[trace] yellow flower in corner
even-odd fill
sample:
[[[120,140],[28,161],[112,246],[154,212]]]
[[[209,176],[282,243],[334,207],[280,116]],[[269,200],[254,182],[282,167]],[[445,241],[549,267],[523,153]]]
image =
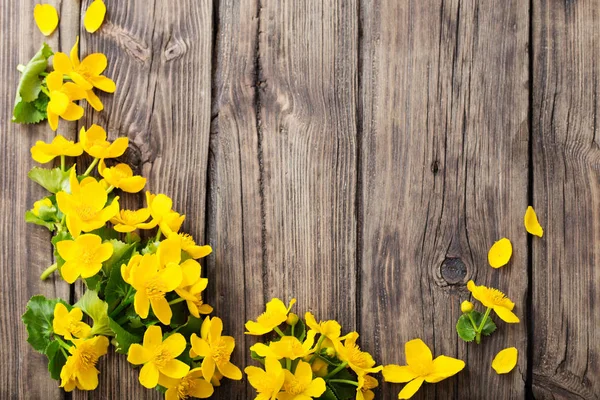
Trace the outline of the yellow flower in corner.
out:
[[[306,357],[314,353],[313,344],[314,346],[316,331],[309,331],[305,340],[304,343],[294,336],[284,336],[278,341],[272,341],[268,346],[262,343],[257,343],[250,348],[251,351],[255,351],[260,357],[272,357],[278,360],[285,358],[293,360]]]
[[[258,393],[257,399],[262,400],[275,400],[283,385],[285,380],[285,373],[279,361],[268,356],[265,360],[265,370],[257,367],[251,366],[246,367],[244,371],[248,377],[248,380]]]
[[[512,255],[512,245],[509,239],[503,238],[493,244],[488,253],[488,261],[490,265],[494,268],[500,268],[508,263]]]
[[[75,171],[72,167],[69,180],[70,186],[70,194],[63,191],[57,193],[56,198],[58,207],[66,216],[66,221],[69,232],[75,238],[82,232],[89,232],[102,227],[119,212],[118,196],[114,198],[111,204],[106,206],[108,196],[101,184],[92,177],[87,177],[79,183]]]
[[[467,288],[472,293],[473,297],[482,303],[486,307],[494,310],[498,317],[508,323],[518,323],[519,319],[512,311],[515,305],[504,293],[496,289],[483,286],[477,286],[471,279],[467,284]]]
[[[223,376],[233,380],[239,380],[243,377],[239,368],[229,361],[235,346],[235,341],[233,337],[229,336],[222,336],[223,323],[221,319],[217,317],[206,317],[203,322],[201,329],[201,338],[192,333],[190,340],[191,344],[190,357],[200,356],[204,358],[201,367],[204,378],[210,381],[217,369]]]
[[[59,302],[56,305],[54,309],[53,330],[54,333],[63,337],[68,340],[72,340],[74,337],[79,338],[86,338],[90,335],[91,327],[82,321],[83,313],[81,309],[76,307],[74,307],[70,312],[65,305]]]
[[[166,293],[170,292],[177,288],[181,282],[182,278],[182,272],[179,265],[171,264],[164,268],[160,268],[160,264],[156,254],[147,254],[142,256],[138,263],[132,267],[127,278],[130,283],[136,290],[134,301],[134,308],[136,313],[143,319],[148,318],[150,305],[154,313],[161,323],[165,325],[171,324],[172,311],[165,297]],[[124,281],[127,277],[123,276]]]
[[[50,126],[53,131],[57,130],[60,117],[68,121],[75,121],[80,119],[84,114],[84,109],[73,102],[86,97],[85,91],[75,84],[71,82],[63,83],[63,77],[61,73],[54,71],[49,74],[46,78],[46,82],[48,89],[50,99],[47,106],[47,115]]]
[[[134,176],[131,168],[127,164],[121,163],[113,167],[107,168],[103,159],[99,162],[98,170],[99,174],[105,179],[108,184],[125,192],[130,193],[136,193],[142,190],[146,184],[146,178],[139,176]]]
[[[153,388],[159,383],[159,375],[162,374],[170,378],[179,379],[185,377],[190,369],[188,365],[181,361],[176,359],[186,348],[186,341],[183,335],[179,333],[175,333],[163,340],[162,330],[159,326],[153,325],[146,330],[143,340],[143,345],[137,344],[132,344],[129,349],[127,359],[131,364],[144,366],[140,369],[139,380],[142,385],[147,388]]]
[[[203,378],[202,369],[200,368],[194,368],[187,373],[183,378],[177,379],[170,378],[162,374],[159,375],[158,384],[166,388],[165,400],[185,400],[191,397],[198,398],[209,398],[214,392],[213,386]]]
[[[110,258],[113,253],[113,247],[110,242],[102,243],[102,239],[98,236],[93,234],[85,234],[77,237],[75,240],[64,240],[57,243],[56,247],[59,254],[65,261],[65,262],[60,270],[63,277],[67,282],[71,284],[80,276],[84,278],[88,278],[97,274],[102,267],[102,263]]]
[[[538,220],[537,216],[532,206],[528,206],[524,218],[524,224],[528,233],[539,237],[543,237],[543,229]]]
[[[517,364],[518,356],[518,351],[515,347],[512,347],[501,350],[495,357],[492,363],[492,367],[496,372],[498,374],[505,374],[513,370]]]
[[[337,353],[337,357],[344,362],[358,375],[365,373],[376,373],[381,371],[382,366],[375,367],[376,362],[368,352],[361,351],[360,347],[355,343],[360,335],[356,332],[352,332],[345,336],[343,345],[339,340],[334,342],[335,349]]]
[[[102,0],[94,0],[90,5],[86,11],[84,18],[84,26],[87,32],[92,33],[96,32],[101,26],[104,21],[105,16],[106,12],[106,6]]]
[[[80,132],[80,141],[85,152],[92,156],[92,157],[102,159],[119,157],[123,155],[128,146],[128,138],[126,137],[117,138],[113,143],[107,141],[107,135],[105,130],[101,127],[95,124],[86,131],[83,127]]]
[[[34,215],[39,217],[39,214],[43,207],[47,208],[51,208],[53,205],[50,199],[49,198],[45,198],[34,202],[33,208],[31,211]]]
[[[281,324],[287,320],[287,316],[292,306],[296,303],[296,299],[292,299],[287,307],[280,299],[274,298],[266,304],[266,311],[259,316],[256,321],[248,321],[245,325],[247,330],[246,334],[255,335],[263,335],[272,331],[278,327]]]
[[[58,13],[55,7],[49,4],[37,4],[34,9],[34,18],[37,25],[39,29],[43,35],[48,36],[52,34],[58,25],[59,19]]]
[[[123,233],[127,233],[135,231],[137,229],[142,229],[142,228],[150,216],[150,211],[146,208],[134,211],[132,210],[120,210],[120,213],[114,216],[110,221],[114,226],[115,231]]]
[[[66,139],[61,135],[56,135],[50,144],[41,141],[37,141],[30,151],[33,159],[41,164],[48,163],[58,156],[64,156],[75,157],[79,156],[83,153],[83,149],[79,143],[75,143]]]
[[[433,359],[432,353],[428,346],[420,339],[415,339],[405,343],[406,366],[390,365],[386,365],[383,369],[383,374],[385,382],[400,383],[407,383],[397,397],[400,399],[409,399],[415,394],[424,382],[432,383],[436,383],[454,375],[462,370],[465,366],[464,361],[442,355]]]
[[[99,358],[107,353],[109,342],[105,336],[97,336],[90,339],[73,339],[74,345],[68,350],[71,354],[68,358],[60,373],[61,383],[60,387],[63,387],[65,391],[69,392],[77,388],[81,390],[93,390],[97,388],[99,371],[95,368]]]
[[[300,360],[293,375],[288,369],[284,370],[285,378],[283,386],[283,391],[277,395],[277,400],[307,400],[320,397],[326,391],[326,384],[323,378],[318,377],[313,380],[313,376],[310,364]]]

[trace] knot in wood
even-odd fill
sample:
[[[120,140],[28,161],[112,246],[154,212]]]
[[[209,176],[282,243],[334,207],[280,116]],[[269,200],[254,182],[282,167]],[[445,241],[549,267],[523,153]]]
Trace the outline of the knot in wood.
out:
[[[443,262],[440,269],[442,277],[449,285],[454,285],[462,283],[467,274],[467,269],[465,263],[459,258],[446,258]]]

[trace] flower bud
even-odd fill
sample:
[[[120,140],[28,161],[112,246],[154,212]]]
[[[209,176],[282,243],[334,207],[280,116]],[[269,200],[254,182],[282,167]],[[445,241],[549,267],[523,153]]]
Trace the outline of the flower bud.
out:
[[[467,313],[471,312],[474,308],[474,304],[467,300],[466,300],[461,303],[461,309],[462,313]]]
[[[328,364],[324,361],[318,358],[313,361],[311,368],[314,374],[318,377],[323,377],[327,375],[328,371]]]
[[[336,351],[335,348],[331,347],[327,347],[324,349],[327,356],[330,357],[334,357],[336,355]]]
[[[287,318],[286,323],[291,326],[295,326],[298,323],[299,319],[298,315],[297,315],[293,313],[289,313],[288,317]]]

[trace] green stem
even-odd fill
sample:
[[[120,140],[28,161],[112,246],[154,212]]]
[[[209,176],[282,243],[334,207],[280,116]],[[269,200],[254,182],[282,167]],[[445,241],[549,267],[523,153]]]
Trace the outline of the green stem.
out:
[[[100,159],[99,158],[95,158],[83,175],[84,176],[88,176],[92,171],[95,166],[96,166]]]
[[[62,347],[68,350],[69,350],[71,346],[70,346],[59,337],[58,335],[54,335],[55,340],[57,340],[61,346]]]
[[[343,383],[352,385],[358,387],[358,382],[348,380],[340,379],[332,379],[327,382],[334,383]]]
[[[106,190],[107,194],[112,192],[115,187],[111,185],[112,186],[109,186]]]
[[[50,93],[48,89],[42,85],[40,88],[41,88],[41,91],[49,97],[50,97]]]
[[[467,313],[467,315],[472,325],[474,330],[478,330],[476,329],[478,328],[472,316],[472,315],[471,312]]]
[[[116,321],[118,325],[122,325],[126,322],[128,321],[129,317],[126,315],[125,315]]]
[[[158,229],[155,239],[156,243],[157,242],[160,240],[162,233],[160,227],[158,227]]]
[[[60,349],[65,358],[68,358],[69,357],[67,353],[63,347],[60,347]]]
[[[280,329],[279,327],[275,327],[274,330],[278,333],[280,337],[284,337],[285,335]]]
[[[47,279],[52,273],[58,269],[57,263],[55,263],[49,267],[45,270],[43,272],[40,277],[41,280],[43,281]]]
[[[65,156],[63,155],[60,156],[61,167],[61,171],[65,172]]]
[[[481,339],[481,333],[489,316],[492,309],[489,307],[488,307],[485,313],[480,325],[476,330],[476,343],[479,344]]]
[[[321,348],[323,342],[326,337],[326,336],[321,334],[317,343],[317,347],[314,354],[313,355],[309,361],[310,364],[312,364],[316,357],[319,355]]]
[[[170,302],[167,303],[170,305],[172,305],[185,301],[185,299],[180,297],[180,298],[175,299],[170,301]]]
[[[339,372],[345,368],[347,366],[348,362],[345,362],[341,364],[336,368],[324,377],[325,380],[327,380],[333,376],[334,376]]]
[[[131,295],[133,287],[131,285],[128,289],[127,293],[124,300],[110,313],[110,318],[113,318],[117,315],[133,301],[133,297],[131,297]]]
[[[291,336],[296,336],[294,335],[295,329],[295,325],[292,325],[291,328]]]
[[[132,235],[131,237],[131,232],[127,232],[126,237],[126,243],[129,244],[131,243]]]
[[[290,371],[291,373],[291,359],[287,358],[286,359],[286,369]]]

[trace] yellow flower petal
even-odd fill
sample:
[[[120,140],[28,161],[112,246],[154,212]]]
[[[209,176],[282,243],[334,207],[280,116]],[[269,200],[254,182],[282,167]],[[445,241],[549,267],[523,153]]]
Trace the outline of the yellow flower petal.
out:
[[[140,383],[145,387],[151,389],[155,387],[158,383],[159,376],[159,372],[156,366],[152,363],[147,363],[140,369],[139,379]]]
[[[442,380],[452,376],[456,374],[462,370],[465,366],[465,362],[461,360],[446,356],[442,355],[437,357],[433,361],[433,370],[425,378],[426,382],[431,383],[436,383]]]
[[[492,363],[492,368],[499,374],[506,374],[514,369],[517,363],[518,357],[518,351],[515,347],[511,347],[503,350],[498,353],[495,357]]]
[[[160,368],[160,372],[169,377],[177,379],[184,377],[188,373],[190,366],[181,361],[176,359],[172,359],[165,364],[164,367]]]
[[[493,307],[493,308],[495,312],[498,316],[501,319],[505,322],[510,323],[519,323],[520,321],[518,317],[510,310],[509,309],[504,307],[499,306],[497,307]]]
[[[34,9],[34,18],[37,25],[43,35],[48,36],[52,34],[58,25],[59,19],[58,13],[55,7],[49,4],[37,4]]]
[[[163,345],[169,352],[172,356],[176,357],[180,355],[185,350],[186,346],[186,341],[183,335],[179,334],[180,333],[175,333],[168,337],[163,341]]]
[[[105,17],[106,11],[106,6],[102,0],[95,0],[88,8],[85,15],[84,20],[84,25],[86,30],[90,33],[94,33],[99,29],[103,22]]]
[[[417,374],[408,366],[392,365],[385,365],[382,371],[382,373],[385,381],[393,383],[405,383],[410,381],[417,377]]]
[[[148,362],[152,358],[152,354],[145,348],[139,344],[132,344],[129,349],[127,359],[129,363],[136,365],[144,364]]]
[[[425,378],[419,377],[406,384],[399,394],[398,397],[400,399],[409,399],[416,393],[423,383]]]
[[[433,358],[431,350],[429,348],[421,339],[417,338],[405,343],[405,352],[407,364],[410,366],[414,365],[415,366],[425,365],[431,362]]]
[[[533,207],[529,206],[526,211],[524,218],[524,224],[527,231],[529,233],[536,236],[541,237],[543,236],[543,229],[540,224],[538,220],[537,216]]]
[[[163,297],[159,297],[157,298],[151,298],[150,301],[151,306],[154,313],[161,323],[165,325],[169,325],[172,317],[172,311],[169,305],[167,300]]]
[[[488,260],[490,265],[494,268],[500,268],[508,263],[512,255],[512,245],[509,239],[503,238],[493,244],[488,253]]]
[[[69,74],[72,70],[71,60],[69,58],[66,54],[61,52],[54,53],[53,64],[54,70],[59,72],[64,75]]]

